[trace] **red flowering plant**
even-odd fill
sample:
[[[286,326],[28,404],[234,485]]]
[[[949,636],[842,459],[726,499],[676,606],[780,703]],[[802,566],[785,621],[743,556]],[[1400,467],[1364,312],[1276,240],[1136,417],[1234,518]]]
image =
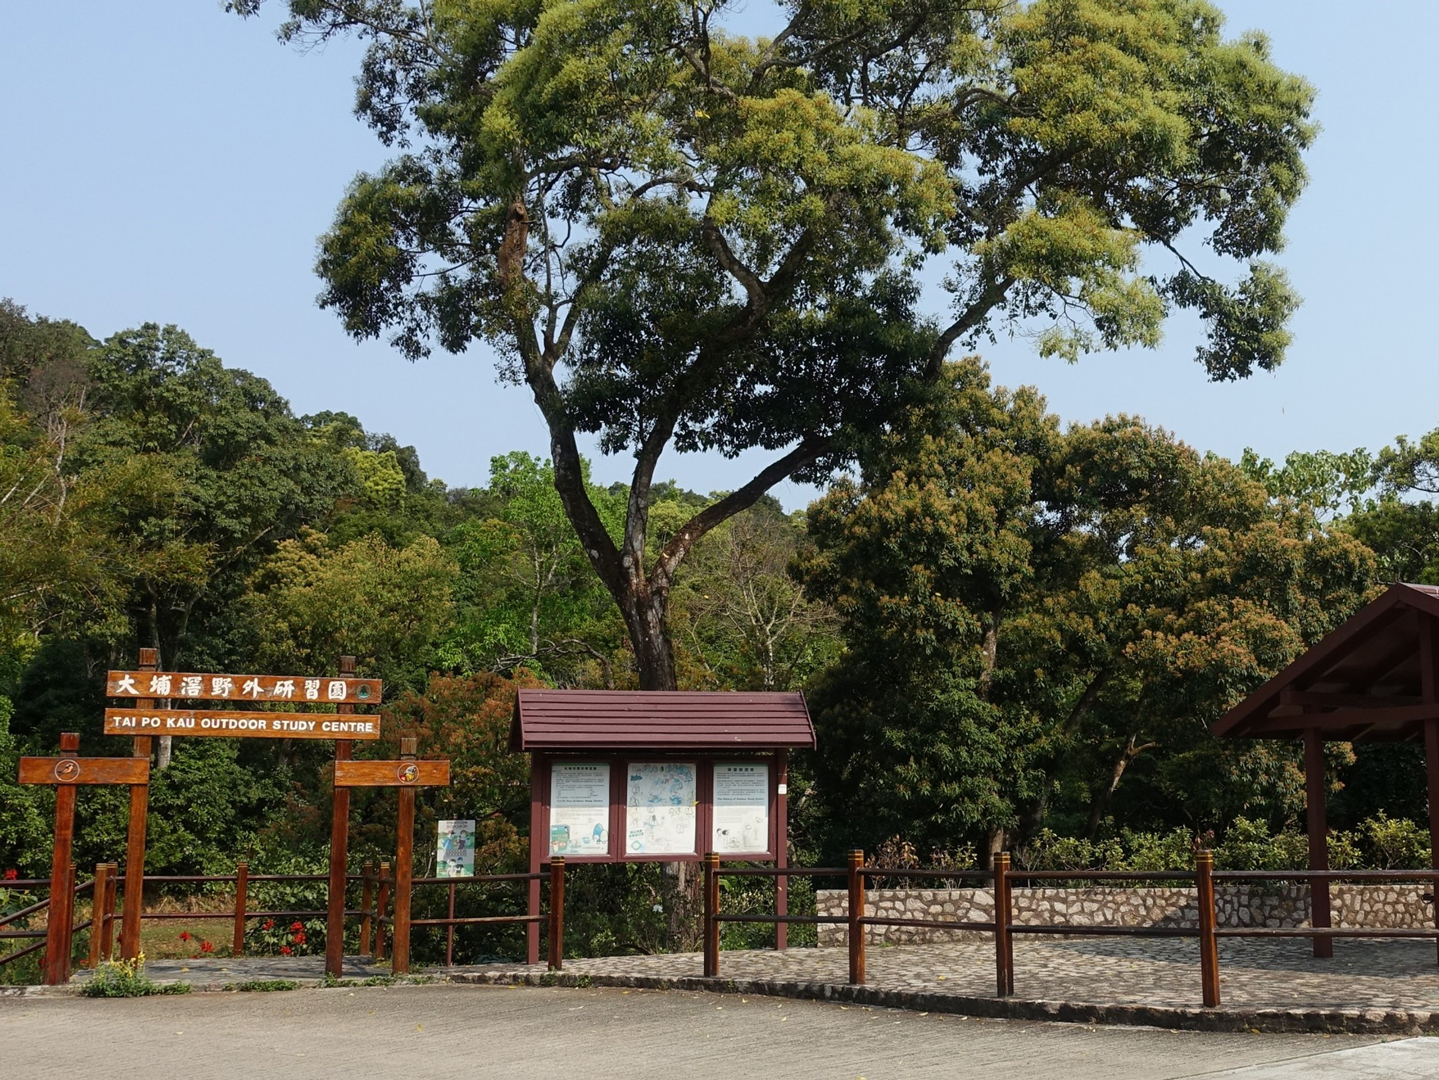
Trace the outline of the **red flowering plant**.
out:
[[[323,917],[315,917],[306,921],[294,920],[284,922],[269,918],[252,922],[246,932],[246,952],[250,955],[309,955],[323,952],[325,921]]]

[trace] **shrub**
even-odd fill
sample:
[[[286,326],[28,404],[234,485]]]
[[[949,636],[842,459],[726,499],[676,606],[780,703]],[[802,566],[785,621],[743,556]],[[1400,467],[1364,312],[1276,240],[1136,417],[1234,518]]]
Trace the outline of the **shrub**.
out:
[[[102,961],[90,979],[82,984],[81,994],[88,997],[134,997],[158,994],[182,994],[190,992],[191,987],[186,983],[160,985],[144,972],[145,958],[142,952],[133,960],[115,959]]]
[[[1377,816],[1366,820],[1358,830],[1367,842],[1373,864],[1381,869],[1425,869],[1430,866],[1431,846],[1427,831],[1408,819],[1391,819],[1381,810]]]

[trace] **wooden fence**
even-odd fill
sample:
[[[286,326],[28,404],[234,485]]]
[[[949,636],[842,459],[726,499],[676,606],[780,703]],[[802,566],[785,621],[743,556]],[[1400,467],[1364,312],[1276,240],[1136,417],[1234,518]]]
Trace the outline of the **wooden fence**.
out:
[[[865,866],[863,851],[853,850],[843,868],[799,868],[721,867],[718,854],[707,854],[704,861],[704,976],[720,976],[720,930],[724,923],[838,923],[848,927],[849,984],[865,984],[866,926],[881,925],[976,931],[993,935],[997,997],[1014,995],[1014,937],[1020,935],[1097,936],[1196,938],[1201,1000],[1207,1008],[1221,1003],[1218,939],[1243,937],[1372,938],[1415,938],[1439,940],[1439,928],[1217,927],[1215,882],[1293,881],[1428,882],[1439,888],[1439,871],[1214,871],[1212,852],[1199,852],[1194,871],[1042,871],[1013,869],[1008,852],[997,854],[992,870],[925,870]],[[1194,927],[1015,923],[1011,892],[1015,882],[1171,882],[1196,888],[1199,924]],[[988,882],[994,890],[994,919],[973,921],[865,915],[866,882],[877,877],[891,877]],[[845,877],[848,895],[847,914],[834,916],[764,915],[721,912],[719,882],[722,877],[780,876]]]

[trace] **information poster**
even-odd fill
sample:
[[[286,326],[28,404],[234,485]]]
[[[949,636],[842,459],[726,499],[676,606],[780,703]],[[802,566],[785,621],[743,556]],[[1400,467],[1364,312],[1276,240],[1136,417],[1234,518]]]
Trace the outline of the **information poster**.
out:
[[[769,849],[769,810],[770,800],[769,765],[765,762],[718,764],[714,765],[714,790],[712,850],[718,853],[759,853]]]
[[[439,820],[438,826],[436,877],[468,877],[474,875],[474,843],[476,822],[472,820]]]
[[[626,850],[630,855],[694,854],[696,847],[697,768],[694,763],[630,763],[627,767]]]
[[[549,854],[553,856],[605,856],[610,852],[609,824],[610,820],[610,764],[602,763],[555,763],[551,767],[550,830]]]

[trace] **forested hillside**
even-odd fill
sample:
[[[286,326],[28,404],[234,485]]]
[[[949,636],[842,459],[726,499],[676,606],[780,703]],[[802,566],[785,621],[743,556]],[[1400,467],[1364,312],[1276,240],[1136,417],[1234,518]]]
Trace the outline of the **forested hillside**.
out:
[[[1292,747],[1216,743],[1206,732],[1220,713],[1353,611],[1389,579],[1439,582],[1439,432],[1374,452],[1296,454],[1283,464],[1202,454],[1133,416],[1064,427],[1033,389],[998,389],[978,360],[960,362],[805,513],[787,513],[768,497],[704,535],[674,580],[669,622],[681,688],[807,690],[819,729],[819,754],[796,762],[793,842],[802,856],[883,843],[899,858],[964,860],[1002,842],[1043,859],[1125,860],[1149,842],[1178,845],[1211,830],[1221,842],[1265,844],[1300,817],[1303,786]],[[431,814],[481,819],[481,863],[510,865],[522,850],[529,787],[524,760],[504,750],[515,686],[634,687],[639,678],[622,619],[567,522],[549,463],[518,451],[492,460],[486,487],[456,489],[426,475],[417,451],[339,411],[297,417],[274,386],[223,361],[177,328],[148,324],[97,339],[84,328],[3,303],[0,325],[0,870],[42,871],[48,860],[47,790],[14,786],[16,755],[53,751],[60,730],[80,730],[85,753],[116,752],[100,731],[104,671],[154,646],[166,670],[333,672],[341,652],[356,655],[359,673],[387,680],[386,753],[402,728],[455,759],[456,785],[428,804]],[[227,868],[241,855],[274,867],[318,864],[327,839],[326,745],[270,740],[174,739],[152,784],[150,870],[175,873]],[[1333,821],[1361,858],[1402,863],[1420,857],[1391,820],[1423,812],[1421,764],[1406,747],[1337,747]],[[114,858],[122,846],[124,806],[115,790],[83,795],[78,860]],[[653,485],[647,543],[658,548],[715,495]],[[358,854],[383,851],[393,824],[383,793],[358,798]],[[590,498],[613,536],[623,527],[628,486],[603,489],[586,476]]]

